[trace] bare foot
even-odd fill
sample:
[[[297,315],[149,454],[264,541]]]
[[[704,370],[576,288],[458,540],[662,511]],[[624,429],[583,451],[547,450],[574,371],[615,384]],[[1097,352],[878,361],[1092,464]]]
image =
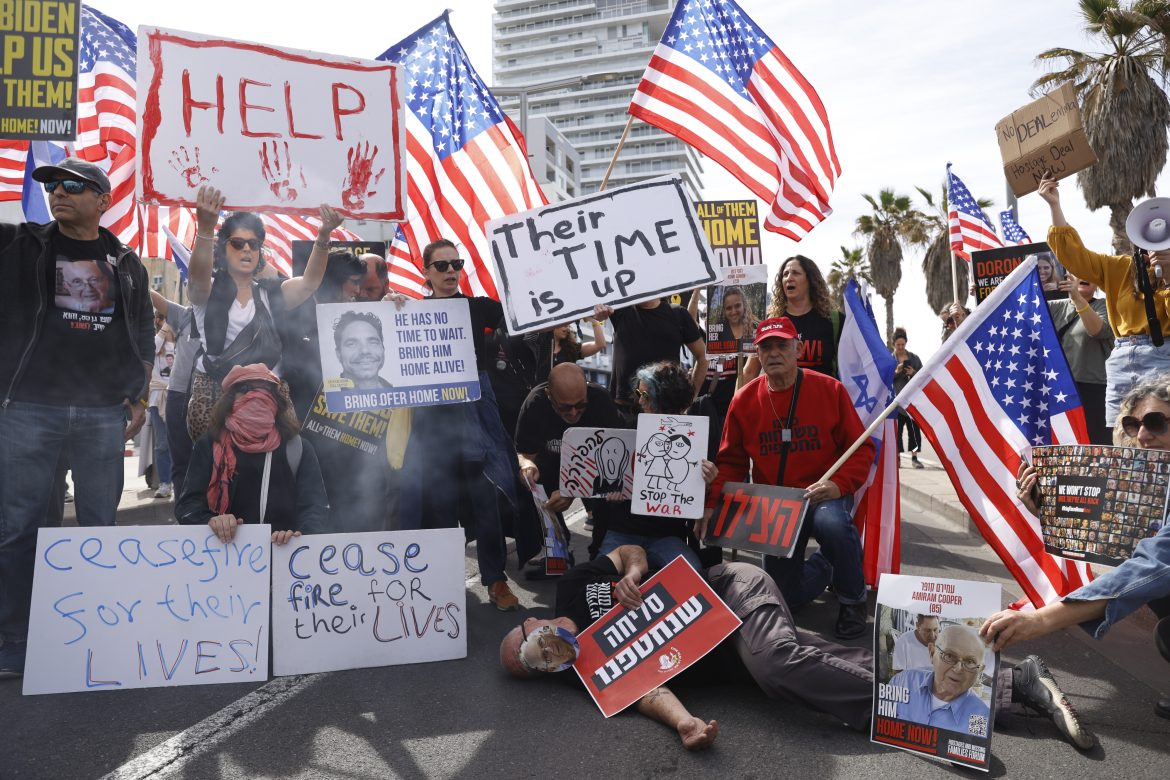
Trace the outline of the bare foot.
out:
[[[696,717],[690,717],[679,724],[677,728],[680,738],[685,749],[694,751],[706,749],[713,744],[718,735],[718,727],[717,722],[713,720],[707,723]]]

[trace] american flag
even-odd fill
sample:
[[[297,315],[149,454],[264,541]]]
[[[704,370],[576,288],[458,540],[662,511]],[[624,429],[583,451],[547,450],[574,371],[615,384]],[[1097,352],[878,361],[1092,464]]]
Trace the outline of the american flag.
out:
[[[951,246],[957,256],[969,261],[971,251],[984,250],[1003,246],[992,224],[964,184],[951,170],[951,164],[947,163],[947,192]]]
[[[1022,458],[1036,445],[1084,443],[1088,441],[1084,412],[1044,298],[1034,258],[1028,258],[984,300],[899,394],[896,402],[914,417],[942,461],[967,511],[1035,606],[1049,603],[1090,580],[1087,566],[1050,555],[1045,551],[1038,520],[1016,497],[1016,477]]]
[[[1003,235],[1006,242],[1019,245],[1031,243],[1031,239],[1021,226],[1016,222],[1013,210],[1010,209],[1000,212],[999,217]]]
[[[25,165],[29,147],[29,141],[0,140],[0,202],[21,200],[25,171]]]
[[[817,92],[769,37],[731,0],[692,0],[678,3],[634,96],[628,113],[677,136],[724,167],[771,207],[765,219],[765,228],[798,241],[831,213],[829,202],[840,169],[826,112]]]
[[[387,255],[388,280],[391,288],[400,293],[416,299],[425,297],[427,290],[425,278],[413,260],[409,244],[401,225],[399,224],[392,239],[388,244]]]
[[[498,298],[497,286],[491,275],[484,224],[491,219],[537,207],[547,202],[531,172],[522,135],[504,113],[471,64],[445,13],[388,49],[378,58],[405,66],[407,85],[407,182],[410,207],[402,231],[409,257],[415,263],[421,262],[421,248],[434,239],[447,238],[460,246],[468,263],[465,268],[464,292]],[[400,243],[394,256],[401,258],[403,250]]]

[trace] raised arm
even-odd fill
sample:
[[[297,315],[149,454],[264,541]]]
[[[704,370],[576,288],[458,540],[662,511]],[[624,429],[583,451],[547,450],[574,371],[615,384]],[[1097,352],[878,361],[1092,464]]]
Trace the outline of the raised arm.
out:
[[[1039,184],[1038,193],[1043,200],[1048,203],[1051,214],[1052,226],[1057,227],[1065,227],[1069,226],[1062,209],[1058,187],[1058,183],[1049,172],[1044,175]]]
[[[308,299],[318,288],[323,278],[328,260],[330,236],[333,230],[342,224],[343,219],[332,207],[322,204],[319,211],[321,224],[303,275],[286,280],[281,284],[281,291],[288,309],[295,308]]]
[[[214,261],[213,254],[215,239],[214,233],[225,199],[219,190],[209,185],[202,185],[198,191],[196,197],[196,216],[197,224],[195,240],[190,259],[188,274],[188,293],[193,304],[200,306],[206,304],[210,293]]]
[[[593,342],[582,344],[581,349],[581,353],[582,357],[589,357],[602,351],[606,348],[607,344],[603,323],[598,320],[594,319],[591,321],[594,338]]]
[[[693,397],[697,397],[701,391],[705,380],[708,366],[706,355],[706,342],[704,338],[700,338],[687,344],[687,349],[691,352],[694,363],[691,370],[691,375],[693,390]]]

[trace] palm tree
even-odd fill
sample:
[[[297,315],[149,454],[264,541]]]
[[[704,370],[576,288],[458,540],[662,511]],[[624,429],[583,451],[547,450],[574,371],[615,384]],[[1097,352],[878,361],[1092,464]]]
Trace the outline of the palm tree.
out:
[[[949,210],[946,182],[941,185],[937,202],[927,189],[915,187],[933,213],[924,216],[931,237],[922,265],[925,278],[928,303],[936,314],[953,301],[952,268],[949,227]],[[969,267],[966,261],[959,260],[955,264],[960,294],[964,298],[969,285]],[[990,208],[994,203],[991,199],[977,198],[976,202],[981,209]]]
[[[1114,250],[1120,254],[1133,251],[1123,229],[1135,199],[1155,195],[1155,180],[1167,161],[1167,130],[1170,125],[1170,102],[1160,84],[1165,84],[1170,62],[1167,34],[1170,30],[1170,3],[1165,0],[1134,0],[1123,6],[1120,0],[1080,0],[1079,5],[1086,32],[1101,43],[1106,51],[1089,53],[1062,47],[1049,49],[1037,55],[1037,62],[1058,69],[1042,77],[1031,86],[1033,95],[1043,94],[1063,82],[1072,80],[1081,102],[1087,140],[1100,159],[1097,164],[1077,174],[1077,182],[1090,209],[1109,208]]]
[[[882,189],[876,199],[869,195],[862,195],[873,208],[873,213],[857,217],[855,234],[868,237],[867,254],[871,277],[876,291],[885,300],[887,341],[891,343],[894,329],[893,298],[902,276],[903,246],[925,245],[929,237],[928,222],[925,215],[913,207],[909,196],[898,195],[891,189]]]
[[[842,257],[832,261],[830,270],[826,278],[835,310],[844,310],[844,302],[843,295],[845,287],[850,279],[864,280],[872,285],[869,266],[864,257],[864,250],[860,247],[849,249],[841,246]]]

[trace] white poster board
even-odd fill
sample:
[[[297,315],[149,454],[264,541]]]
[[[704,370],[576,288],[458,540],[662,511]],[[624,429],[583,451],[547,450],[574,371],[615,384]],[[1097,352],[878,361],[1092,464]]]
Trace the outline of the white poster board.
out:
[[[492,245],[492,255],[503,298],[510,333],[522,334],[591,316],[597,303],[623,307],[709,284],[719,277],[708,241],[680,178],[663,177],[492,220],[484,227]]]
[[[401,69],[391,63],[336,56],[144,26],[138,29],[136,131],[139,142],[136,193],[139,200],[153,204],[192,206],[199,186],[207,182],[223,190],[228,210],[263,210],[314,217],[323,202],[352,218],[401,221],[405,215],[405,127]]]
[[[329,412],[347,412],[411,406],[422,406],[476,401],[481,395],[469,307],[464,298],[406,301],[401,308],[391,302],[321,304],[316,307],[324,392]]]
[[[703,514],[706,485],[703,479],[701,464],[707,453],[710,422],[707,417],[642,413],[638,416],[633,493],[630,510],[635,514],[690,519],[699,519]]]
[[[272,586],[273,594],[273,673],[278,676],[464,658],[467,653],[466,595],[463,530],[455,529],[310,535],[300,537],[274,549]]]
[[[568,428],[562,436],[559,486],[561,495],[568,497],[597,497],[619,492],[624,501],[632,496],[636,431],[629,429],[587,428]]]
[[[222,683],[263,682],[268,676],[270,525],[239,525],[233,542],[225,546],[206,526],[157,526],[42,528],[38,536],[23,694],[36,694]]]

